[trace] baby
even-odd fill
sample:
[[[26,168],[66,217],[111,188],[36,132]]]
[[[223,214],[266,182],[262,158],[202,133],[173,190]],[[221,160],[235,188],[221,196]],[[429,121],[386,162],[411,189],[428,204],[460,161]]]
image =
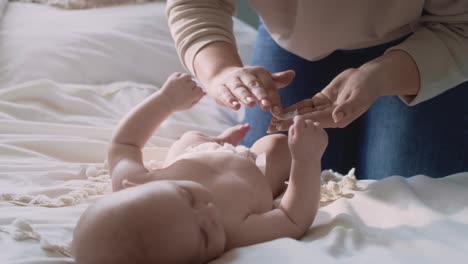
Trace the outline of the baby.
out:
[[[248,124],[239,125],[228,129],[215,138],[196,132],[187,132],[171,146],[162,169],[148,171],[143,165],[142,148],[160,124],[174,112],[189,109],[203,97],[204,93],[187,74],[175,73],[169,77],[161,90],[148,98],[130,112],[120,123],[111,143],[108,157],[114,193],[101,199],[83,213],[74,232],[73,253],[78,264],[107,263],[164,263],[205,263],[219,256],[230,249],[285,237],[299,239],[311,225],[318,209],[320,190],[321,157],[328,143],[326,132],[310,121],[297,116],[289,130],[289,137],[278,134],[264,136],[249,149],[237,145],[249,130]],[[266,158],[264,171],[254,162],[259,155]],[[273,200],[286,189],[278,207],[273,206]],[[283,184],[289,179],[288,185]]]

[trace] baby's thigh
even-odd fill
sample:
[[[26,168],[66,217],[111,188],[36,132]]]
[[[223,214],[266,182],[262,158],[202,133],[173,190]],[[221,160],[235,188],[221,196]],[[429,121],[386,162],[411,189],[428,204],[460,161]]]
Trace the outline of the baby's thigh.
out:
[[[188,131],[182,135],[180,139],[178,139],[175,143],[174,142],[170,148],[166,157],[166,161],[169,161],[184,153],[187,148],[190,147],[194,147],[201,144],[208,142],[214,142],[213,138],[210,137],[198,131]]]

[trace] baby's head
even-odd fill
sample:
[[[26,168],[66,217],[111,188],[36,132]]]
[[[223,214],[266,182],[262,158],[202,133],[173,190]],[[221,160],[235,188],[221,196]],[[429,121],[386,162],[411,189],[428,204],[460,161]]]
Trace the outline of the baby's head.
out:
[[[226,240],[219,212],[215,206],[210,193],[204,186],[192,181],[156,181],[119,191],[103,198],[86,210],[81,217],[74,232],[73,247],[73,254],[78,264],[109,263],[204,263],[221,255],[224,251]]]

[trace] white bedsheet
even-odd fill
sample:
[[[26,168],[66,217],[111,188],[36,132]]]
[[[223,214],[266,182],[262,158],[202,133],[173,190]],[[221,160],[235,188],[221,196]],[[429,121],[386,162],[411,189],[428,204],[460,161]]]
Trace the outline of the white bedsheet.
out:
[[[107,142],[116,123],[132,106],[154,91],[155,87],[128,83],[118,83],[106,86],[61,85],[47,80],[39,80],[0,90],[0,198],[4,200],[15,194],[27,202],[52,206],[71,205],[62,207],[22,206],[0,200],[0,263],[72,263],[72,259],[55,252],[44,251],[37,240],[15,241],[11,234],[13,221],[20,218],[29,222],[34,229],[51,243],[63,243],[70,240],[73,228],[80,215],[88,205],[110,190],[106,179],[87,178],[103,167]],[[359,181],[362,191],[344,190],[348,195],[321,208],[311,228],[302,240],[283,239],[229,251],[214,263],[428,263],[460,263],[466,261],[468,249],[468,173],[463,173],[440,179],[433,179],[423,176],[417,176],[407,179],[395,176],[379,181]],[[215,134],[236,121],[237,115],[218,109],[211,100],[205,98],[192,111],[175,115],[168,120],[150,141],[145,152],[145,159],[161,159],[172,140],[186,130],[195,129]],[[193,120],[188,125],[185,120]]]

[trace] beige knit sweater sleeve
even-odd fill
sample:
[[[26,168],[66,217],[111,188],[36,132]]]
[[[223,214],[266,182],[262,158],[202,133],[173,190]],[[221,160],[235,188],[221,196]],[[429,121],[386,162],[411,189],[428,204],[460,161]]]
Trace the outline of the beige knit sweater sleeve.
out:
[[[182,63],[195,76],[193,64],[194,59],[199,50],[208,44],[217,41],[222,41],[235,44],[235,39],[233,33],[233,24],[232,17],[235,13],[236,5],[236,0],[221,0],[217,1],[209,0],[167,0],[166,13],[171,33],[173,37]]]
[[[410,54],[416,63],[420,74],[420,91],[416,96],[406,97],[401,97],[403,101],[409,105],[414,105],[434,97],[468,80],[468,0],[431,0],[433,1],[426,1],[424,8],[426,13],[421,17],[421,23],[412,36],[402,43],[388,50],[403,50]]]

